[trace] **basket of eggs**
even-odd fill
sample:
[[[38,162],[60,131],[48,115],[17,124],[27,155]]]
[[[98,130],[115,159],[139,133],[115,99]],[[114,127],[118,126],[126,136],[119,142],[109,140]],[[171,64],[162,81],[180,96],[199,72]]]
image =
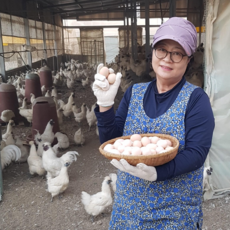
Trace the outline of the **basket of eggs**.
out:
[[[148,133],[150,134],[135,134],[112,139],[102,144],[99,148],[100,153],[110,160],[115,159],[119,160],[124,159],[130,164],[134,166],[139,163],[143,163],[149,166],[157,166],[162,165],[174,159],[177,154],[179,146],[179,141],[175,137],[165,134]]]

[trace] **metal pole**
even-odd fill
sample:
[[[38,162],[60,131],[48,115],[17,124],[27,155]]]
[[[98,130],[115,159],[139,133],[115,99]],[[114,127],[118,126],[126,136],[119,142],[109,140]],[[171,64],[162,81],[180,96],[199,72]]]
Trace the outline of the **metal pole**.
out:
[[[30,42],[29,25],[29,23],[28,18],[24,18],[24,24],[26,39],[26,44],[30,46],[31,45]],[[28,63],[29,65],[32,69],[32,53],[30,52],[27,53]]]
[[[145,56],[147,59],[147,57],[150,52],[150,39],[149,24],[149,0],[145,0],[145,36],[146,34],[145,41],[146,41],[145,46]],[[150,64],[148,61],[146,67],[146,72],[149,73]]]
[[[133,11],[134,9],[133,14],[133,43],[134,57],[135,59],[133,60],[137,60],[138,59],[137,54],[137,20],[136,13],[137,15],[136,8],[136,0],[133,0]]]
[[[175,16],[176,14],[176,0],[170,0],[169,15],[170,18]]]
[[[53,24],[54,22],[53,27],[53,31],[54,45],[54,54],[56,58],[56,66],[53,66],[53,70],[55,70],[55,72],[58,68],[58,60],[57,49],[57,45],[56,38],[57,40],[56,36],[56,32],[55,19],[53,15]]]
[[[3,189],[3,179],[2,174],[1,161],[1,157],[0,158],[0,201],[2,201]],[[1,130],[1,123],[0,125],[0,144],[1,144],[2,137]],[[2,152],[1,145],[0,147],[0,156],[1,154],[1,150]]]
[[[45,25],[44,21],[42,21],[42,25],[43,35],[43,46],[45,51],[44,55],[45,57],[46,62],[47,60],[47,51],[46,40]]]
[[[6,75],[5,66],[5,60],[1,55],[0,58],[0,63],[1,75],[3,76],[3,80],[6,82],[7,81],[6,77],[5,73]],[[4,51],[3,45],[2,34],[2,30],[1,26],[0,27],[0,53],[3,53]],[[0,25],[1,25],[1,16],[0,18]]]

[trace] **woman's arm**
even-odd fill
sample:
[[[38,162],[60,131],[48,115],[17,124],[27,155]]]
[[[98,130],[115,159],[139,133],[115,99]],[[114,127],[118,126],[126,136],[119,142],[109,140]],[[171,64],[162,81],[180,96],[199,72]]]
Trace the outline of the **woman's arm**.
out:
[[[213,132],[215,124],[214,123],[214,118],[209,99],[206,93],[201,89],[196,89],[192,94],[188,103],[185,119],[185,149],[179,152],[175,158],[175,159],[161,166],[156,166],[157,174],[157,180],[160,181],[168,179],[186,173],[193,171],[201,167],[204,163],[208,153],[211,146]]]
[[[99,107],[101,108],[97,107],[95,109],[95,114],[97,118],[100,141],[102,143],[113,138],[115,138],[123,135],[124,124],[125,124],[127,113],[132,91],[132,86],[127,89],[120,103],[115,115],[114,111],[114,107]]]

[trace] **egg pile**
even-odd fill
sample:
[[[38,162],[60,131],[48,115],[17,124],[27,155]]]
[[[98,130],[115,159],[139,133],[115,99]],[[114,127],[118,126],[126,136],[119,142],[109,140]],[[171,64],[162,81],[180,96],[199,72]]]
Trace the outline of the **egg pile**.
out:
[[[169,151],[173,149],[171,140],[166,139],[162,139],[156,136],[146,137],[147,136],[143,137],[142,136],[138,134],[134,134],[129,138],[131,139],[121,139],[123,138],[118,139],[113,143],[115,144],[107,144],[104,148],[105,151],[115,154],[131,155],[135,156],[140,155],[153,155],[163,153]]]
[[[99,72],[100,74],[106,77],[109,83],[109,84],[113,84],[114,83],[116,79],[116,75],[113,73],[109,73],[109,69],[105,66],[101,68]]]

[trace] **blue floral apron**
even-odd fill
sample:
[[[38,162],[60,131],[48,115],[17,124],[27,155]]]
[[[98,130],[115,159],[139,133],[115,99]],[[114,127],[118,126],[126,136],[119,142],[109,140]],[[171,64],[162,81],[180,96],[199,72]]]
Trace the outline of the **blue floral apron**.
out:
[[[202,218],[203,214],[201,209],[202,203],[202,190],[203,166],[195,171],[185,174],[163,181],[152,182],[138,178],[122,171],[118,170],[117,187],[115,195],[113,209],[109,229],[123,230],[152,229],[169,230],[173,229],[177,230],[181,229],[186,230],[202,229]],[[187,104],[191,94],[196,87],[190,83],[186,82],[182,88],[175,101],[169,109],[162,115],[154,119],[149,118],[145,113],[143,106],[143,99],[147,88],[150,83],[141,83],[133,86],[132,95],[128,110],[128,114],[126,120],[123,135],[130,135],[136,133],[160,133],[172,135],[180,141],[179,151],[183,149],[185,144],[185,129],[184,120]]]

